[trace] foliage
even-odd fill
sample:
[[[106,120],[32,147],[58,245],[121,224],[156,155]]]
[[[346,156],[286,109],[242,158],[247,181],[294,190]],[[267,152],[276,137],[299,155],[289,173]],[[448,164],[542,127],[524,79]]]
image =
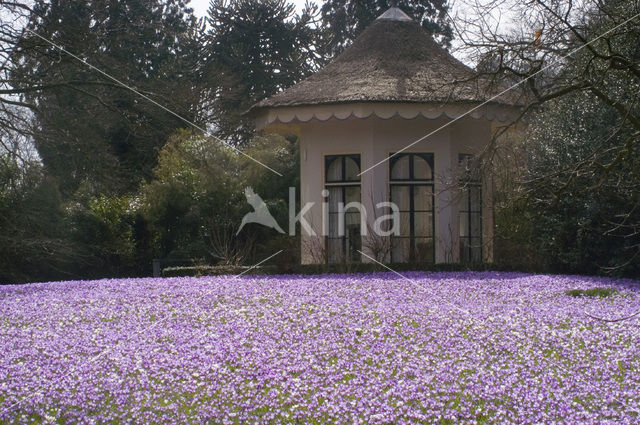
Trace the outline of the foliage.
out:
[[[287,214],[288,185],[298,177],[297,145],[279,136],[257,137],[247,148],[247,153],[283,174],[286,178],[280,177],[244,156],[239,155],[227,146],[219,142],[187,132],[180,132],[169,140],[159,155],[159,163],[155,170],[155,178],[142,188],[142,209],[155,237],[155,254],[157,258],[202,258],[207,261],[235,264],[254,255],[261,255],[264,243],[275,234],[273,230],[250,224],[245,231],[235,235],[244,214],[250,211],[243,194],[245,187],[252,187],[264,200],[277,221],[286,224]]]
[[[614,288],[607,288],[597,287],[599,288],[581,289],[573,289],[565,291],[566,295],[574,297],[579,297],[583,296],[588,297],[595,297],[606,298],[615,295],[619,294],[618,290]]]
[[[406,13],[420,24],[430,33],[445,46],[449,46],[453,36],[453,30],[448,22],[447,13],[449,6],[447,0],[403,0],[396,2],[385,0],[367,0],[361,1],[339,0],[326,0],[321,8],[321,15],[326,38],[325,44],[321,47],[325,60],[330,59],[340,52],[349,44],[370,24],[380,15],[395,3]]]
[[[209,89],[212,112],[211,121],[216,125],[216,133],[224,139],[236,144],[248,143],[254,127],[248,117],[243,115],[253,104],[290,86],[312,72],[316,58],[314,47],[314,32],[309,25],[316,13],[314,7],[305,9],[301,14],[296,14],[294,5],[285,0],[213,0],[210,5],[208,20],[206,69],[205,74]]]
[[[272,266],[260,266],[252,268],[249,266],[240,266],[223,265],[219,266],[189,266],[167,267],[162,269],[162,277],[189,277],[193,276],[197,277],[208,276],[235,275],[252,275],[275,274],[277,270]]]
[[[281,250],[267,265],[260,265],[245,274],[261,274],[265,275],[282,274],[311,275],[342,274],[364,274],[389,271],[385,267],[373,262],[365,263],[300,264],[300,238],[277,235],[266,241],[265,257],[257,258],[257,262]],[[512,271],[521,269],[508,266],[488,263],[413,263],[392,263],[387,266],[398,272],[453,272]],[[188,276],[199,277],[209,275],[232,275],[244,272],[251,266],[229,265],[219,265],[213,266],[197,265],[179,266],[168,265],[161,270],[164,277]],[[167,263],[171,263],[170,259]]]
[[[76,263],[72,269],[73,273],[78,276],[91,277],[126,276],[135,275],[145,272],[145,266],[151,260],[146,258],[142,259],[137,258],[137,245],[139,236],[135,229],[136,215],[134,199],[127,196],[109,196],[94,193],[87,182],[84,182],[71,200],[66,203],[65,218],[67,225],[68,238],[74,242],[76,252],[82,253],[83,261]],[[136,264],[136,259],[143,261]]]
[[[531,172],[527,177],[527,186],[531,194],[528,205],[536,232],[534,239],[554,267],[586,273],[606,271],[629,274],[640,273],[640,236],[638,232],[640,224],[640,191],[640,158],[633,148],[617,160],[618,150],[630,136],[631,131],[613,109],[585,93],[578,93],[547,103],[545,110],[532,122],[528,152]],[[615,165],[605,172],[585,166],[595,156],[603,167],[615,161]]]
[[[77,2],[37,0],[34,5],[27,28],[39,36],[26,31],[14,52],[13,60],[16,64],[11,73],[11,84],[21,91],[20,98],[33,106],[33,140],[49,174],[57,178],[64,196],[70,196],[83,181],[88,181],[101,192],[118,194],[135,191],[143,178],[150,177],[157,152],[171,132],[185,125],[182,121],[74,58],[49,44],[39,37],[49,39],[69,52],[183,116],[193,119],[198,90],[195,84],[197,57],[197,24],[182,0],[85,1]]]
[[[233,221],[238,214],[236,207],[242,193],[241,186],[237,179],[238,174],[237,165],[233,152],[227,147],[216,141],[199,137],[187,132],[182,132],[171,137],[159,154],[158,165],[154,171],[155,179],[146,184],[142,189],[142,208],[154,234],[155,256],[159,258],[171,257],[190,258],[198,255],[202,256],[205,251],[204,243],[201,238],[205,219],[210,219],[210,225],[214,224],[216,218],[220,219],[221,226],[226,220]]]
[[[299,186],[298,146],[295,137],[254,136],[246,110],[255,102],[292,85],[337,54],[392,3],[382,0],[353,1],[326,0],[320,10],[311,5],[298,15],[286,0],[213,0],[206,33],[182,0],[151,0],[66,2],[59,0],[0,2],[5,18],[0,24],[0,280],[10,282],[81,276],[132,275],[148,273],[151,258],[187,259],[229,265],[260,261],[281,248],[284,254],[277,261],[279,271],[295,271],[300,241],[251,223],[238,235],[234,234],[243,215],[251,210],[241,193],[249,185],[263,198],[278,223],[287,228],[289,188]],[[532,0],[518,10],[524,31],[503,37],[482,26],[492,19],[466,21],[465,34],[477,28],[481,39],[468,45],[479,50],[481,73],[512,83],[527,78],[523,90],[528,131],[508,155],[509,173],[499,178],[496,248],[501,267],[640,275],[640,165],[639,161],[640,25],[638,19],[616,26],[638,13],[637,2],[614,0],[576,5],[571,2]],[[210,123],[212,131],[284,176],[280,177],[217,142],[179,129],[186,124],[26,31],[21,31],[22,24],[192,121]],[[453,34],[446,21],[447,1],[400,1],[398,5],[447,46]],[[481,18],[508,0],[474,3]]]
[[[472,50],[483,52],[488,61],[482,65],[483,76],[521,82],[523,110],[521,116],[528,126],[519,145],[520,151],[511,158],[517,166],[510,168],[512,175],[506,178],[519,183],[518,187],[509,189],[503,198],[510,198],[497,214],[498,230],[512,240],[504,246],[537,263],[540,268],[551,271],[640,275],[640,183],[638,145],[640,138],[640,110],[638,106],[640,90],[640,21],[628,19],[638,13],[637,3],[613,0],[576,6],[571,3],[533,0],[528,8],[518,9],[523,31],[503,36],[481,26],[483,21],[466,22],[468,30],[477,37],[466,40]],[[496,1],[478,8],[476,15],[486,13],[506,2]],[[489,162],[502,155],[489,148],[485,155]],[[505,128],[501,128],[496,136],[504,135]],[[503,164],[499,163],[492,168],[499,169]],[[499,143],[491,147],[502,149]]]
[[[74,276],[66,270],[78,256],[74,251],[72,243],[65,237],[64,214],[62,209],[60,195],[57,190],[55,181],[45,175],[40,165],[36,163],[17,163],[7,154],[0,156],[0,283],[12,283],[57,278],[66,278]]]

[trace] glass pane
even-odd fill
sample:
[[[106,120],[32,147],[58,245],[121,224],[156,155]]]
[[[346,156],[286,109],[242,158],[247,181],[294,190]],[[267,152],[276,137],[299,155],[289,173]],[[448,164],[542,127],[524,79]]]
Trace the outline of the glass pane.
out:
[[[422,157],[418,155],[413,155],[414,169],[414,174],[413,179],[418,180],[432,180],[432,173],[430,164]]]
[[[326,182],[335,182],[343,180],[342,171],[342,163],[343,157],[339,156],[334,158],[328,165],[326,171]]]
[[[482,243],[481,238],[460,238],[460,262],[475,262],[477,263],[482,262]]]
[[[433,188],[430,186],[414,186],[414,207],[416,211],[424,210],[431,211],[432,209],[432,192]]]
[[[359,224],[354,225],[347,225],[347,246],[349,258],[349,261],[354,262],[359,262],[361,255],[358,251],[361,250],[361,241],[360,228]]]
[[[345,202],[345,206],[347,203],[354,202],[359,202],[361,201],[360,196],[360,190],[361,190],[360,186],[347,186],[345,189],[345,195],[346,197]]]
[[[477,187],[471,187],[469,188],[470,198],[470,209],[471,211],[480,212],[482,208],[481,188]]]
[[[329,213],[335,213],[339,211],[339,203],[343,202],[342,195],[342,187],[328,187],[329,193],[328,203],[329,205]]]
[[[401,212],[400,215],[400,228],[399,235],[402,236],[410,236],[410,213],[408,212]]]
[[[340,263],[344,262],[343,241],[342,239],[336,239],[329,238],[327,241],[327,259],[329,263]]]
[[[475,237],[481,237],[481,215],[476,213],[472,213],[471,215],[470,213],[471,223],[471,232],[470,236]]]
[[[470,177],[471,155],[467,154],[459,154],[459,176],[462,181],[469,181]]]
[[[461,212],[465,212],[469,211],[469,191],[465,188],[464,187],[461,191],[460,196],[459,211]]]
[[[477,263],[481,263],[482,261],[482,254],[481,247],[475,247],[477,248],[472,248],[471,257],[471,261]]]
[[[391,179],[394,180],[400,179],[401,180],[407,180],[410,178],[409,155],[401,155],[396,157],[391,158]]]
[[[480,170],[479,168],[480,164],[476,161],[472,155],[468,154],[459,154],[459,175],[462,181],[473,182],[478,182],[481,180],[480,175]]]
[[[469,214],[465,213],[463,213],[459,215],[459,236],[464,237],[470,236],[469,235]]]
[[[339,225],[340,215],[336,213],[330,213],[329,216],[329,221],[328,236],[331,237],[337,237],[341,236],[339,233]]]
[[[395,203],[398,207],[400,211],[408,211],[410,208],[410,197],[409,199],[410,190],[409,186],[397,186],[393,185],[391,188],[391,202]]]
[[[431,237],[433,234],[433,221],[431,213],[422,213],[418,212],[414,214],[414,221],[415,225],[414,236],[419,237]]]
[[[409,261],[409,256],[410,238],[392,238],[392,248],[391,250],[392,262],[400,263]]]
[[[360,171],[360,167],[353,157],[346,156],[344,157],[345,165],[345,181],[359,181],[360,179],[359,175]]]
[[[481,239],[479,238],[471,238],[469,243],[470,247],[470,261],[480,263],[478,262],[482,262],[482,250]]]
[[[433,262],[434,258],[433,239],[429,238],[415,238],[415,256],[416,261],[421,262]]]
[[[360,221],[360,215],[358,211],[354,207],[353,209],[349,209],[347,213],[345,215],[345,222],[348,229],[350,225],[351,226],[355,225],[359,225]]]
[[[469,262],[470,260],[470,254],[469,243],[467,238],[460,238],[459,244],[460,246],[460,262]]]

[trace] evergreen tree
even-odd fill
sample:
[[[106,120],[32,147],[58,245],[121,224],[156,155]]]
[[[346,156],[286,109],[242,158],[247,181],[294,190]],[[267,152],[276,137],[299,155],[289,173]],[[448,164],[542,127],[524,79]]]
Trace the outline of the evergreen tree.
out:
[[[448,47],[453,37],[453,31],[447,20],[448,5],[447,0],[403,0],[399,1],[383,0],[326,0],[321,8],[321,13],[324,30],[325,41],[322,46],[321,53],[325,59],[329,59],[340,53],[348,45],[368,26],[391,6],[396,5],[411,17],[418,22],[441,43]]]
[[[315,7],[309,7],[299,15],[294,13],[294,5],[284,0],[212,0],[208,18],[209,26],[207,52],[207,80],[210,92],[211,119],[219,136],[236,144],[247,143],[252,132],[252,124],[249,118],[243,115],[253,104],[297,82],[312,72],[316,61],[316,54],[314,50],[314,31],[309,24],[317,13]]]
[[[73,251],[73,244],[65,238],[64,216],[55,182],[44,174],[41,166],[36,162],[26,162],[18,164],[10,154],[0,153],[0,284],[15,283],[71,277],[65,270],[68,266],[81,259]]]
[[[35,86],[44,88],[25,93],[23,97],[34,106],[34,142],[48,172],[57,178],[64,194],[68,195],[77,189],[82,182],[88,182],[98,192],[122,193],[135,190],[142,180],[151,176],[158,151],[172,131],[186,125],[182,121],[32,34],[26,33],[17,52],[20,66],[12,72],[17,81],[31,81]],[[28,28],[183,116],[193,119],[197,102],[197,24],[184,0],[121,0],[70,2],[59,0],[37,0]]]

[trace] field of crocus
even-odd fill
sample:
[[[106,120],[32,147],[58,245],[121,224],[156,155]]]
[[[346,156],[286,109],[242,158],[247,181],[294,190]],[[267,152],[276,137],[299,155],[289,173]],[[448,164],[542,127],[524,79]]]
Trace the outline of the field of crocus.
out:
[[[390,273],[351,275],[132,279],[62,282],[0,287],[0,423],[125,424],[343,423],[382,424],[399,423],[640,424],[640,330],[638,318],[611,323],[595,320],[588,315],[612,319],[628,316],[640,309],[640,282],[581,277],[472,272],[468,273],[407,273],[408,280]],[[612,287],[583,295],[568,290]]]

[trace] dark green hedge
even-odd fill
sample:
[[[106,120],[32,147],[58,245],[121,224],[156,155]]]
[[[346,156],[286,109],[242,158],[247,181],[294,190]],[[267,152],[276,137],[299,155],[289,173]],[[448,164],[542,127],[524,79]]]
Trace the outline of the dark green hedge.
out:
[[[286,271],[275,265],[260,266],[251,269],[247,266],[198,266],[168,267],[163,269],[162,273],[163,277],[169,277],[231,275],[237,275],[241,273],[256,275],[291,274],[298,274],[311,275],[337,273],[360,273],[383,272],[389,270],[375,263],[359,263],[355,264],[315,264],[299,265],[293,268],[288,267]],[[412,264],[401,263],[388,265],[395,271],[469,271],[511,270],[505,267],[487,263],[469,264],[448,263],[430,264]]]

